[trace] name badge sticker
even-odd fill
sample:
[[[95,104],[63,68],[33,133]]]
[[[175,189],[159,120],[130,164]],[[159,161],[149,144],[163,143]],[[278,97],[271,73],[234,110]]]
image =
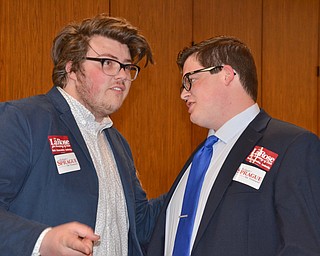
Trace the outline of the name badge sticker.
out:
[[[258,190],[260,187],[265,176],[266,172],[256,167],[252,166],[242,163],[238,169],[236,173],[233,178],[233,180],[247,185],[254,188]]]
[[[59,174],[62,174],[75,171],[79,171],[80,170],[80,166],[76,156],[72,149],[68,136],[64,135],[49,135],[48,138],[49,143],[52,153],[54,156],[55,161],[58,171]]]
[[[48,138],[51,150],[54,155],[59,154],[61,154],[73,152],[68,136],[48,136]]]
[[[56,164],[58,171],[59,174],[63,174],[71,172],[80,170],[80,166],[75,154],[73,152],[71,153],[62,154],[56,155],[54,156],[56,163]]]
[[[263,147],[259,146],[255,146],[253,150],[246,159],[246,161],[255,165],[266,171],[269,171],[276,160],[278,156],[278,154],[267,149]]]

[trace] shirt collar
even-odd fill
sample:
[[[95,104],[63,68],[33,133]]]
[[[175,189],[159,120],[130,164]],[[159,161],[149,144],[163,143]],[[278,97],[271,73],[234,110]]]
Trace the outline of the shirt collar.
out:
[[[77,123],[79,127],[88,131],[95,132],[100,132],[107,128],[109,128],[114,124],[109,116],[104,118],[101,122],[96,122],[93,114],[78,101],[60,87],[57,87],[59,91],[66,100],[68,104],[70,107],[71,111],[74,116]]]
[[[221,140],[226,143],[232,139],[235,135],[240,133],[244,131],[245,129],[253,119],[257,116],[260,111],[260,109],[257,103],[254,104],[234,117],[228,121],[219,129],[216,132],[212,129],[209,130],[208,136],[214,135],[218,137]]]

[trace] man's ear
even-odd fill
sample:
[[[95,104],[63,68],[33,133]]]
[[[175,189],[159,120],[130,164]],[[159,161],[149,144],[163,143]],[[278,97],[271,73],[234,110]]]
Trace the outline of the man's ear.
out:
[[[225,82],[226,84],[230,84],[233,80],[235,75],[233,68],[229,65],[224,65],[223,70],[224,70],[225,78],[224,76]]]
[[[72,63],[73,65],[72,61],[68,61],[65,67],[65,69],[68,75],[67,74],[68,79],[75,80],[77,79],[76,75],[74,71],[72,71]]]

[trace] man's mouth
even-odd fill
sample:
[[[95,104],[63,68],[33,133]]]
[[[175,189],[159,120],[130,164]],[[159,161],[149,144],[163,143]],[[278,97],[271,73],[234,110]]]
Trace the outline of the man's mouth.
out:
[[[112,87],[111,89],[117,91],[122,92],[126,89],[125,88],[124,86],[114,86],[116,87]]]
[[[186,105],[189,111],[189,113],[190,113],[192,106],[196,103],[192,102],[186,102]]]

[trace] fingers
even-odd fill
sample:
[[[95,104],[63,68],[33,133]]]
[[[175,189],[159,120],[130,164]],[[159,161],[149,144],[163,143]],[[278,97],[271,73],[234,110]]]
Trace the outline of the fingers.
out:
[[[74,222],[76,223],[72,223],[76,226],[75,229],[77,230],[76,233],[78,236],[82,238],[86,238],[92,241],[93,242],[98,241],[100,238],[100,236],[94,233],[94,231],[89,227],[83,224],[78,223]]]
[[[73,256],[84,255],[88,255],[92,254],[94,242],[99,240],[101,238],[97,235],[93,233],[95,232],[91,228],[86,225],[77,222],[73,222],[54,227],[44,237],[40,247],[40,253],[42,256],[53,255],[68,255]]]
[[[84,238],[84,239],[79,237],[78,238],[69,240],[70,241],[66,244],[66,248],[71,249],[75,255],[76,251],[77,252],[87,255],[91,254],[93,251],[93,243],[91,240]]]

